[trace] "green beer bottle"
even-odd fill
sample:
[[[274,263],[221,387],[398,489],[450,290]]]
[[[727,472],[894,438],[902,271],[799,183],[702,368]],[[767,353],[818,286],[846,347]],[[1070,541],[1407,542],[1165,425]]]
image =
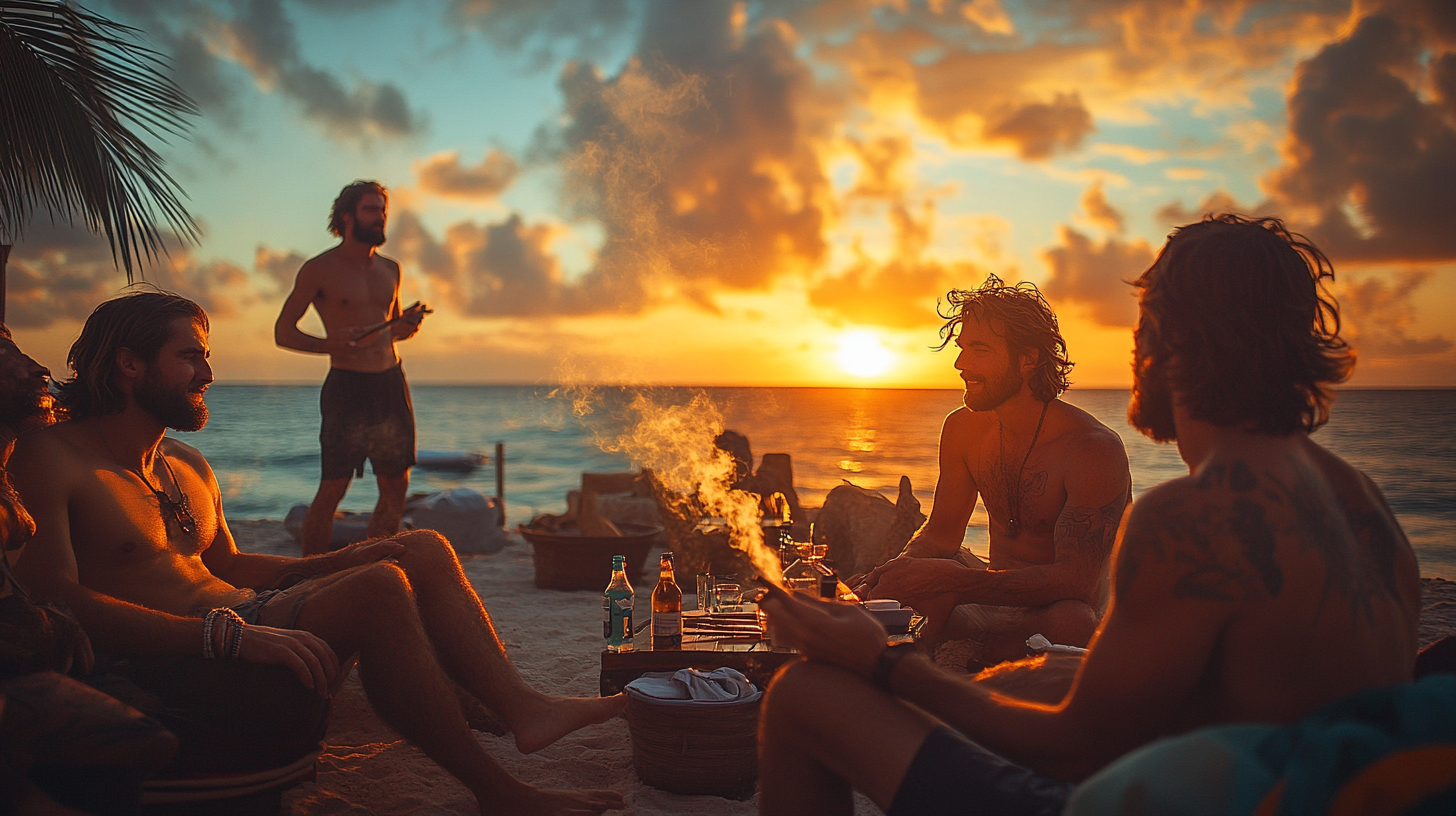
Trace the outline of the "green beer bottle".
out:
[[[634,593],[625,573],[625,555],[614,555],[613,560],[613,570],[611,580],[603,595],[603,616],[604,636],[607,641],[607,650],[614,652],[625,652],[633,650],[633,617]]]

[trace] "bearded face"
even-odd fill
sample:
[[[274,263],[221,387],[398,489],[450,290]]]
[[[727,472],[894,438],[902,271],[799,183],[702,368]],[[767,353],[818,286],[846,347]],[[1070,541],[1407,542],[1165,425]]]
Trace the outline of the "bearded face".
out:
[[[360,225],[354,231],[353,236],[356,240],[368,246],[375,247],[382,246],[386,241],[384,223],[377,223],[369,225]]]
[[[1177,431],[1174,415],[1174,401],[1166,365],[1156,352],[1156,333],[1144,318],[1136,334],[1133,390],[1129,411],[1129,422],[1142,433],[1157,442],[1177,441]]]
[[[165,427],[186,432],[200,431],[206,424],[208,419],[208,409],[204,400],[205,385],[195,386],[191,383],[175,385],[164,382],[155,367],[149,367],[133,391],[133,396],[137,404]]]
[[[1024,379],[1013,355],[1003,370],[980,376],[967,372],[962,372],[962,378],[967,385],[963,400],[966,407],[973,411],[988,411],[993,410],[1018,393],[1024,385]]]
[[[11,339],[0,336],[0,422],[17,430],[28,427],[53,424],[55,420],[54,407],[55,401],[48,387],[49,371],[19,350]]]

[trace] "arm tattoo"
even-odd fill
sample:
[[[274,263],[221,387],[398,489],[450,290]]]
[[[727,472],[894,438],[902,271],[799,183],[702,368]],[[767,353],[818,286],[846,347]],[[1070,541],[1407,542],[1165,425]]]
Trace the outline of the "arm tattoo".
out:
[[[1054,533],[1054,540],[1058,548],[1069,546],[1079,554],[1094,559],[1101,565],[1111,551],[1127,500],[1125,495],[1098,508],[1087,506],[1067,506],[1059,516]]]

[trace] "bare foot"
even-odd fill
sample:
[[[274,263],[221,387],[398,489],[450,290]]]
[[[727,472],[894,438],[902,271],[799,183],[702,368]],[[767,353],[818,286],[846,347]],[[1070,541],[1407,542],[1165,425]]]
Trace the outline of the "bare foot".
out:
[[[512,717],[512,728],[518,750],[527,754],[541,750],[566,735],[588,725],[602,722],[621,713],[626,704],[625,693],[603,698],[555,698],[542,696],[532,708]]]
[[[528,788],[518,795],[504,798],[497,795],[478,801],[482,816],[489,814],[522,814],[526,816],[548,816],[556,814],[563,816],[575,816],[579,814],[599,814],[609,810],[625,808],[625,801],[621,794],[611,790],[579,791],[541,790]]]

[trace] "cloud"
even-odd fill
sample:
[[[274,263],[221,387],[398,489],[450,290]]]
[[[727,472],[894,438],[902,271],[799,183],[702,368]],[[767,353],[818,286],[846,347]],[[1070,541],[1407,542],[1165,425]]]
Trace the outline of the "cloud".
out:
[[[497,149],[491,149],[476,166],[463,166],[458,151],[442,151],[414,165],[421,189],[442,196],[468,199],[491,199],[497,197],[514,181],[519,169],[515,161],[509,154]]]
[[[1058,94],[1051,103],[1033,102],[1005,108],[994,113],[988,120],[984,129],[984,137],[991,141],[1004,140],[1015,144],[1021,157],[1028,160],[1046,159],[1056,151],[1076,149],[1085,137],[1094,130],[1092,118],[1077,93]]]
[[[1101,242],[1063,224],[1058,229],[1058,245],[1043,250],[1042,255],[1052,274],[1041,290],[1056,307],[1061,301],[1074,302],[1086,307],[1093,320],[1102,325],[1117,327],[1132,327],[1137,319],[1137,291],[1127,283],[1137,277],[1151,265],[1155,255],[1153,248],[1141,238],[1126,241],[1112,236]],[[1099,185],[1092,185],[1083,196],[1082,203],[1089,218],[1116,233],[1121,231],[1122,215],[1108,203]]]
[[[750,31],[734,3],[724,2],[650,4],[635,55],[616,76],[604,77],[593,65],[570,63],[559,78],[566,111],[564,127],[543,133],[536,149],[558,159],[565,177],[565,203],[571,215],[599,221],[605,232],[595,273],[619,282],[624,292],[674,293],[711,309],[713,291],[765,289],[776,277],[818,267],[828,251],[823,231],[834,215],[834,199],[818,151],[831,120],[815,113],[815,105],[830,105],[796,51],[795,33],[785,25],[771,20]]]
[[[1124,219],[1122,213],[1112,206],[1107,200],[1101,182],[1096,182],[1087,189],[1081,200],[1081,204],[1089,220],[1094,224],[1111,233],[1120,234],[1124,231]]]
[[[626,0],[451,0],[446,19],[472,27],[494,44],[513,50],[527,52],[538,66],[549,65],[562,51],[581,60],[603,55],[608,44],[623,34],[636,19]]]
[[[575,280],[567,280],[550,246],[564,228],[550,224],[527,224],[518,213],[498,223],[481,225],[462,220],[447,227],[443,241],[432,236],[412,210],[398,212],[391,225],[390,248],[405,262],[418,265],[432,286],[451,307],[470,317],[575,316],[593,314],[630,313],[640,310],[646,297],[635,280],[615,280],[594,270]]]
[[[1414,299],[1417,291],[1432,274],[1429,270],[1407,270],[1396,273],[1393,282],[1382,276],[1338,280],[1334,288],[1341,311],[1342,333],[1350,342],[1362,359],[1398,358],[1403,359],[1446,352],[1453,348],[1453,341],[1440,336],[1413,338],[1408,333],[1415,319]]]
[[[1456,259],[1456,195],[1456,122],[1449,93],[1451,62],[1450,41],[1431,34],[1422,17],[1409,12],[1419,4],[1401,4],[1402,16],[1375,14],[1360,18],[1347,38],[1331,43],[1298,68],[1288,102],[1290,129],[1283,147],[1284,164],[1263,178],[1265,189],[1337,259],[1369,261]],[[1420,90],[1429,83],[1438,91],[1429,102]]]
[[[98,304],[121,293],[126,284],[125,274],[114,265],[108,242],[84,229],[38,222],[27,230],[24,242],[15,246],[7,268],[7,323],[14,327],[44,327],[63,320],[84,321]],[[201,261],[193,251],[180,247],[174,235],[164,234],[171,255],[163,255],[146,267],[144,281],[195,300],[214,316],[229,317],[256,298],[245,271],[226,261]]]
[[[937,299],[954,286],[964,287],[985,278],[985,271],[968,262],[944,262],[924,257],[932,237],[935,215],[934,205],[927,201],[918,220],[901,202],[891,206],[890,215],[895,234],[895,246],[890,259],[879,263],[855,246],[856,261],[840,273],[823,279],[807,292],[810,304],[822,310],[830,320],[897,328],[916,328],[934,320]]]
[[[254,270],[260,275],[262,280],[268,281],[280,292],[291,291],[298,272],[307,259],[299,252],[275,250],[260,244],[255,248],[254,263]]]
[[[1267,202],[1249,210],[1243,207],[1227,191],[1217,190],[1208,195],[1194,209],[1188,209],[1180,202],[1172,202],[1157,209],[1154,213],[1154,218],[1160,223],[1170,227],[1181,226],[1203,220],[1205,216],[1226,213],[1234,213],[1259,216],[1276,214],[1267,210],[1272,205]]]
[[[213,5],[199,0],[112,0],[126,21],[140,28],[171,57],[177,82],[199,103],[203,110],[227,123],[236,123],[241,115],[237,107],[238,84],[222,69],[228,60],[245,68],[262,91],[277,91],[299,105],[303,113],[335,138],[366,142],[376,137],[393,138],[413,136],[424,128],[420,114],[412,110],[399,85],[356,78],[347,82],[332,72],[309,64],[302,55],[293,24],[280,0],[239,0],[231,5],[238,13],[229,19]]]

